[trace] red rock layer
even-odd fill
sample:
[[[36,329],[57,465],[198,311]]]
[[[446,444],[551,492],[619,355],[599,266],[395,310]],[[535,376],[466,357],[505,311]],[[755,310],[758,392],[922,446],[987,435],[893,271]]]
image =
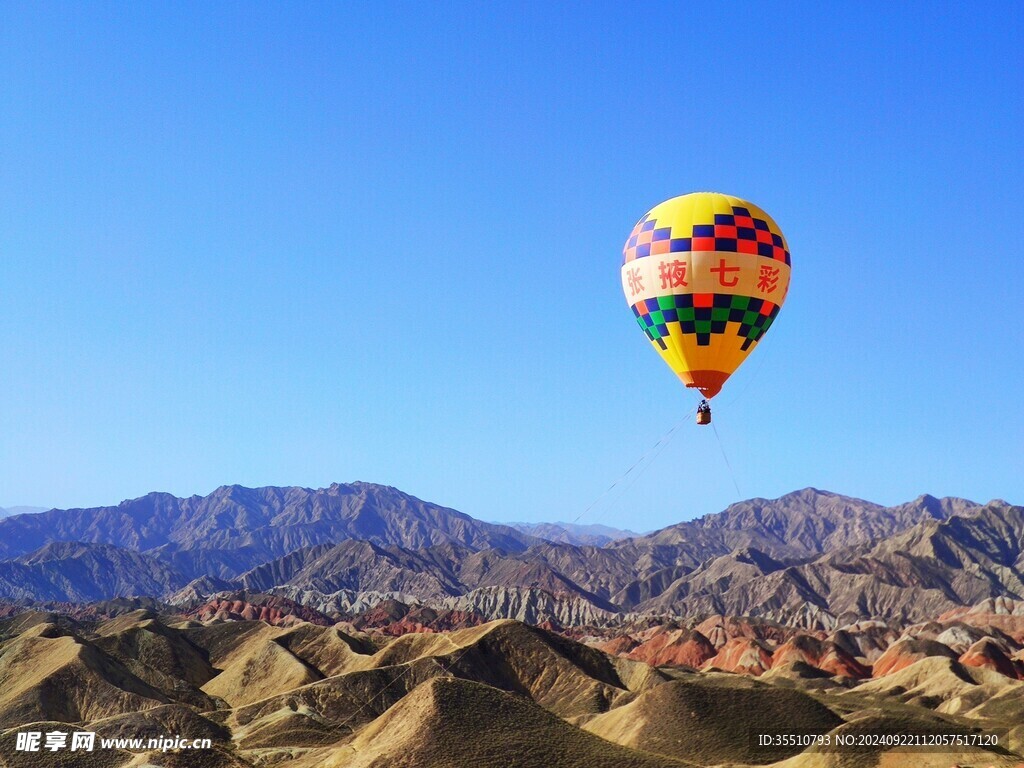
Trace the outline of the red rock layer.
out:
[[[664,665],[680,665],[698,668],[716,655],[716,648],[705,636],[696,630],[680,629],[658,630],[647,640],[631,650],[628,654],[629,658],[645,662],[655,666]]]
[[[870,676],[871,670],[859,662],[846,650],[830,640],[822,641],[810,635],[800,634],[795,636],[775,650],[772,659],[772,667],[792,662],[800,661],[826,672],[831,675],[856,679],[863,679]]]
[[[997,642],[990,638],[983,638],[972,645],[959,659],[960,663],[967,666],[991,669],[1016,680],[1019,675],[1018,668]]]
[[[899,671],[929,656],[943,656],[948,658],[957,659],[957,654],[945,645],[934,641],[916,638],[903,638],[898,641],[888,648],[873,664],[873,676],[877,678]]]
[[[215,619],[228,621],[251,620],[259,620],[275,626],[290,626],[305,621],[329,627],[334,621],[314,610],[283,598],[274,598],[260,605],[251,603],[238,599],[233,600],[216,598],[193,611],[190,616],[200,621]]]
[[[758,676],[769,669],[772,664],[772,655],[766,648],[757,641],[749,638],[733,638],[726,643],[713,658],[708,661],[702,668],[707,669],[714,668],[737,673]]]

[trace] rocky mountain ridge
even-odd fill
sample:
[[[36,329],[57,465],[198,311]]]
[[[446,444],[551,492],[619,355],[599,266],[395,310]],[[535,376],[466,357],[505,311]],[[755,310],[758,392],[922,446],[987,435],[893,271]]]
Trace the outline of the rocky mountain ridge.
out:
[[[224,486],[204,497],[179,498],[167,493],[154,493],[113,506],[88,509],[55,510],[0,520],[0,560],[9,560],[32,552],[51,542],[66,541],[112,545],[160,557],[169,567],[191,579],[205,575],[232,578],[260,564],[307,546],[355,539],[381,544],[392,544],[415,549],[452,541],[474,549],[499,547],[509,551],[520,551],[539,540],[508,527],[478,521],[460,512],[425,502],[391,487],[358,482],[350,484],[334,484],[324,489]]]
[[[188,608],[230,590],[277,594],[325,615],[348,616],[387,600],[476,615],[483,619],[508,618],[558,626],[623,624],[641,615],[666,618],[717,615],[754,615],[791,625],[825,629],[873,617],[907,624],[990,599],[1024,597],[1024,509],[1001,502],[985,504],[927,496],[890,508],[810,488],[772,500],[754,499],[733,505],[721,513],[597,547],[544,540],[507,527],[484,523],[389,488],[360,483],[318,490],[225,487],[206,497],[179,499],[161,493],[95,510],[57,510],[0,521],[0,599],[85,602],[135,595],[156,597]]]

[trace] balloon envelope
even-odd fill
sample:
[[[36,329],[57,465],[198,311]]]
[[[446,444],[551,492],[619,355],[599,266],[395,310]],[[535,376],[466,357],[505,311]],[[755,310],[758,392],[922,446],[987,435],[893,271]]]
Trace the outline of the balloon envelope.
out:
[[[699,192],[673,198],[654,207],[637,222],[624,247],[621,271],[622,287],[639,325],[662,358],[687,386],[696,388],[707,398],[714,397],[774,322],[788,292],[791,268],[789,248],[779,227],[762,209],[737,197],[716,193]]]

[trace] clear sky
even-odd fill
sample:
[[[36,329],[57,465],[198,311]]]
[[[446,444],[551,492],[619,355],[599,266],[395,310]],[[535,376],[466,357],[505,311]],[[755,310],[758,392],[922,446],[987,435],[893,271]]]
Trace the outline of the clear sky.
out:
[[[711,4],[443,4],[5,3],[0,6],[0,505],[107,505],[154,490],[203,495],[221,484],[322,486],[356,479],[384,483],[487,520],[579,519],[646,530],[720,509],[740,496],[773,497],[808,485],[892,504],[928,493],[1024,503],[1024,218],[1021,214],[1024,123],[1024,4],[863,3]],[[622,244],[636,220],[656,202],[697,189],[744,196],[769,212],[788,236],[795,272],[789,298],[772,330],[716,400],[715,421],[733,476],[712,431],[691,424],[694,401],[650,347],[625,303],[618,281]],[[670,443],[604,497],[601,493],[682,419]]]

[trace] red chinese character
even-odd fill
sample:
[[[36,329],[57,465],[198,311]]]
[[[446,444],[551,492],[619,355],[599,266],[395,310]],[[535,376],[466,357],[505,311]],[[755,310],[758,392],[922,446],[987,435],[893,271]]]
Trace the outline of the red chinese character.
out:
[[[780,268],[773,268],[769,265],[765,264],[760,266],[760,270],[757,285],[757,289],[763,292],[771,294],[776,289],[779,277]]]
[[[638,268],[631,268],[627,274],[627,280],[631,295],[635,296],[638,293],[644,290],[642,279],[641,270]]]
[[[722,287],[732,287],[737,285],[740,279],[736,276],[733,276],[730,282],[726,280],[727,273],[736,272],[740,271],[740,267],[734,267],[726,266],[725,258],[721,258],[718,267],[711,268],[711,273],[719,273],[719,282]]]
[[[686,287],[688,284],[686,280],[686,262],[679,260],[675,260],[671,262],[661,262],[659,265],[659,272],[662,289],[680,287]]]

